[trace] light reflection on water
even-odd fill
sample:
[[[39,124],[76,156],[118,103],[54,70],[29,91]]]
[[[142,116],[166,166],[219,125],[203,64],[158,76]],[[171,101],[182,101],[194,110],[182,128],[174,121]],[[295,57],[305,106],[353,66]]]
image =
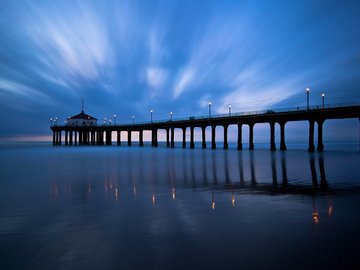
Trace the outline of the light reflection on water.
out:
[[[178,149],[125,147],[18,147],[1,149],[0,215],[0,269],[100,269],[181,269],[188,268],[227,269],[302,269],[306,267],[315,268],[339,269],[347,267],[355,269],[358,265],[355,254],[359,251],[353,243],[359,240],[360,211],[359,180],[358,169],[360,162],[359,153],[330,152],[310,154],[304,151],[271,152],[266,150],[245,151],[227,150]]]

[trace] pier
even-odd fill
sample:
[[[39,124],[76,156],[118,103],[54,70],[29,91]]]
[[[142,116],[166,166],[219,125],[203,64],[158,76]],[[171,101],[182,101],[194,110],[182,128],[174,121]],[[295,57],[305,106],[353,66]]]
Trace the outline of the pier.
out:
[[[118,146],[122,145],[121,136],[121,132],[127,132],[128,136],[127,143],[128,147],[132,145],[132,132],[139,132],[139,146],[144,146],[144,131],[151,131],[151,144],[154,148],[158,146],[158,130],[166,130],[166,147],[175,148],[174,134],[176,129],[182,130],[182,147],[186,148],[187,143],[186,138],[186,131],[190,129],[190,140],[189,145],[190,149],[195,148],[194,133],[194,128],[200,128],[202,136],[202,148],[207,148],[206,133],[206,128],[211,126],[211,149],[216,149],[216,127],[223,127],[223,148],[228,150],[228,127],[231,125],[236,125],[238,130],[237,135],[237,150],[243,150],[242,131],[243,124],[249,126],[249,150],[254,150],[254,126],[257,124],[266,123],[270,125],[269,143],[271,152],[277,149],[275,141],[275,125],[280,125],[280,150],[286,150],[286,125],[288,122],[305,121],[309,122],[308,131],[308,151],[313,152],[316,150],[320,152],[324,151],[323,134],[323,125],[326,120],[333,119],[343,119],[356,118],[360,120],[360,105],[356,104],[340,104],[336,105],[300,107],[288,109],[278,109],[252,112],[234,113],[216,115],[212,115],[196,117],[191,117],[179,119],[173,119],[161,121],[153,121],[141,123],[102,125],[50,125],[53,132],[53,145],[90,145],[112,145],[112,132],[116,131],[116,143]],[[316,126],[317,128],[317,146],[315,146],[314,137]],[[62,142],[62,134],[64,134],[64,142]]]

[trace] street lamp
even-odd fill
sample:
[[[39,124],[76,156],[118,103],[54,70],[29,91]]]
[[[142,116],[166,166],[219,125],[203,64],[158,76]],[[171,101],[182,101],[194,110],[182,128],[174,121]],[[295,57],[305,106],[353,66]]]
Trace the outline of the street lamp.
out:
[[[116,125],[116,117],[117,117],[115,113],[114,118],[114,125]]]
[[[153,121],[153,110],[150,110],[151,118],[151,124]]]
[[[172,122],[173,115],[172,111],[171,113],[170,111],[170,119]]]
[[[53,119],[51,117],[50,119],[50,126],[52,126],[52,123]]]
[[[229,112],[229,116],[231,116],[231,104],[229,104],[228,107]]]
[[[306,88],[307,98],[307,108],[309,111],[309,98],[310,88]]]
[[[208,105],[209,107],[209,118],[211,118],[211,103],[210,101]]]
[[[54,121],[55,121],[55,125],[57,125],[57,122],[58,118],[56,117]]]
[[[104,120],[103,124],[106,125],[106,118],[104,118]]]
[[[324,108],[324,102],[325,94],[323,93],[321,94],[322,100],[322,108]]]
[[[132,119],[134,125],[134,122],[135,116],[132,116]]]

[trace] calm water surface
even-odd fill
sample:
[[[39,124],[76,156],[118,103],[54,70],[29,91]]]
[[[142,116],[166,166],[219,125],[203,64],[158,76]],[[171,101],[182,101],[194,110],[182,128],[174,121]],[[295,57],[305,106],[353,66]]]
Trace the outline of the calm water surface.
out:
[[[250,151],[197,149],[191,150],[143,147],[53,147],[47,144],[2,144],[0,151],[0,269],[360,269],[360,154],[356,151],[347,152],[333,151],[311,154],[301,150],[271,152],[267,150]]]

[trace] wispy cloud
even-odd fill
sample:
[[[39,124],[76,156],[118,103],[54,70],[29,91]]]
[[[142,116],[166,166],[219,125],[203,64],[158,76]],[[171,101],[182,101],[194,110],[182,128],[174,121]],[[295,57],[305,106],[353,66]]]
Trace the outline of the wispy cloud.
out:
[[[43,93],[24,84],[23,84],[16,82],[3,79],[0,78],[0,91],[6,92],[13,95],[17,96],[21,98],[24,98],[32,100],[39,100],[42,102],[48,102],[53,100],[47,95],[43,94]]]
[[[99,80],[103,74],[103,70],[113,64],[113,49],[110,43],[107,29],[94,12],[87,8],[81,6],[81,9],[67,15],[66,20],[58,14],[51,14],[39,13],[43,15],[32,20],[27,23],[26,29],[30,38],[37,48],[38,52],[40,58],[47,58],[43,61],[50,70],[57,74],[63,80],[70,83],[75,83],[79,80],[88,80],[92,81]]]
[[[184,70],[180,71],[174,85],[173,95],[174,99],[178,98],[194,80],[195,78],[195,74],[196,74],[193,68],[185,68]]]

